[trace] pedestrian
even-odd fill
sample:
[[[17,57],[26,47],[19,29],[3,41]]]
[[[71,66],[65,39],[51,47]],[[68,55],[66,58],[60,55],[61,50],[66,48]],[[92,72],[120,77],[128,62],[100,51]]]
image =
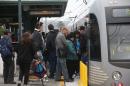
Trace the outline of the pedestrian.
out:
[[[48,53],[49,63],[49,72],[50,74],[48,78],[54,78],[54,74],[56,70],[56,63],[57,59],[56,54],[56,48],[55,41],[57,34],[55,30],[54,31],[54,26],[51,24],[48,25],[49,32],[46,39],[46,48]]]
[[[78,64],[77,66],[78,57],[76,53],[76,50],[74,44],[74,34],[72,31],[67,37],[67,52],[68,50],[67,54],[67,58],[66,62],[68,70],[69,78],[73,80],[74,78],[73,77],[73,73],[74,75],[76,71],[77,73],[77,68]]]
[[[56,40],[56,48],[57,60],[56,71],[56,75],[55,80],[58,81],[61,79],[61,74],[63,73],[64,78],[65,82],[70,82],[73,80],[69,79],[68,72],[66,64],[67,53],[65,52],[67,52],[66,49],[67,49],[66,46],[67,45],[66,42],[66,38],[65,38],[68,34],[68,30],[65,26],[64,28],[60,29],[60,31],[57,35]]]
[[[32,32],[32,37],[33,45],[35,52],[35,56],[41,59],[42,61],[43,59],[43,52],[45,47],[44,42],[44,40],[42,34],[42,28],[43,30],[42,26],[43,28],[43,23],[42,22],[38,22],[37,21],[36,26],[33,33]]]
[[[86,34],[87,36],[85,29],[85,27],[84,26],[80,26],[79,28],[80,34],[80,49],[81,55],[83,55],[87,53],[88,47],[87,49],[87,44],[88,42],[87,43],[87,38]]]
[[[18,86],[21,86],[21,82],[22,82],[24,76],[24,84],[27,85],[29,80],[29,72],[31,63],[34,57],[34,53],[35,55],[32,43],[32,38],[31,33],[27,32],[26,32],[24,33],[23,33],[20,43],[18,51],[17,66],[18,64],[20,69],[19,74],[19,79],[20,83],[19,81]]]
[[[5,30],[4,35],[1,36],[0,41],[0,51],[3,62],[4,67],[3,65],[4,68],[3,69],[4,83],[5,84],[14,84],[17,82],[14,82],[14,59],[13,50],[12,41],[10,36],[10,32],[7,30]]]

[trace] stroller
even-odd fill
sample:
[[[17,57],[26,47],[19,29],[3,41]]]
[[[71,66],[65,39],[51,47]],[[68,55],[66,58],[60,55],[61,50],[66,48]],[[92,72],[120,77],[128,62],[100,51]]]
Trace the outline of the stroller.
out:
[[[47,73],[45,65],[38,59],[34,59],[31,64],[30,73],[30,79],[28,80],[34,80],[32,81],[40,79],[42,83],[42,86],[44,86],[43,79],[47,77],[47,74],[45,73]]]

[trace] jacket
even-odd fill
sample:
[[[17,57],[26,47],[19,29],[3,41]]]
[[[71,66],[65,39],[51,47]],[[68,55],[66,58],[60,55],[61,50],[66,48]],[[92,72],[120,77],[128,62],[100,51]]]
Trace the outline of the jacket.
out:
[[[35,30],[32,35],[33,46],[35,51],[38,51],[43,49],[44,47],[43,38],[42,40],[42,35],[36,30]]]
[[[56,40],[57,33],[53,30],[49,32],[47,36],[46,45],[47,51],[50,52],[56,51],[55,38]]]
[[[73,43],[71,43],[73,42],[69,40],[65,41],[67,42],[67,60],[78,60],[78,57],[77,57],[75,48]]]
[[[66,43],[66,39],[63,33],[59,32],[57,35],[56,40],[56,53],[57,57],[66,57],[66,48],[67,50],[66,46],[67,44]]]
[[[34,57],[34,51],[32,43],[31,44],[27,44],[27,45],[20,44],[18,48],[18,53],[17,64],[22,63],[20,62],[25,63],[31,63]]]

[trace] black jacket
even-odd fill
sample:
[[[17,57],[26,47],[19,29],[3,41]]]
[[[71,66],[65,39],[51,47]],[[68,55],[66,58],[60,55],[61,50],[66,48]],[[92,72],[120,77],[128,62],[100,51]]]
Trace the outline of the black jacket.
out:
[[[31,63],[34,57],[34,50],[32,44],[22,45],[21,43],[18,48],[18,53],[17,64],[22,63]]]
[[[55,38],[56,40],[57,33],[53,30],[49,32],[47,36],[46,43],[46,47],[48,52],[56,51]]]
[[[81,34],[80,35],[80,48],[81,54],[83,54],[87,51],[87,47],[88,43],[87,45],[88,41],[87,43],[87,37],[85,33],[85,32]]]
[[[40,50],[44,48],[44,44],[43,41],[42,36],[39,32],[35,30],[32,35],[33,45],[35,51],[36,51]]]

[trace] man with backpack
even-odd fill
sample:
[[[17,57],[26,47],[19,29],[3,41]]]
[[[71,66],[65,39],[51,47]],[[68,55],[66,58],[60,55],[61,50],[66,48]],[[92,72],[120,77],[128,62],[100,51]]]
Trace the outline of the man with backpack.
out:
[[[15,84],[14,79],[14,69],[13,54],[13,50],[11,38],[9,35],[9,32],[5,31],[3,36],[1,36],[0,41],[0,51],[3,62],[3,68],[4,66],[3,70],[4,82],[4,84]]]

